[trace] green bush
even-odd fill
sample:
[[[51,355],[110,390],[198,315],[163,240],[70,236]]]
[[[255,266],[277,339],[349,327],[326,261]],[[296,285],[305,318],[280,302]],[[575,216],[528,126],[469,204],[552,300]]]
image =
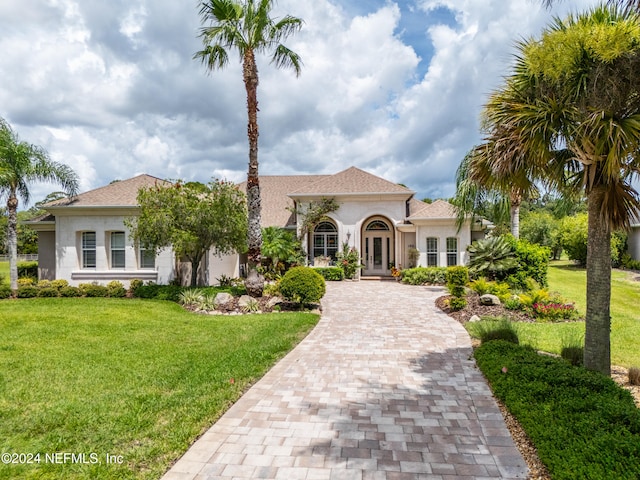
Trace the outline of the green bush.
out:
[[[107,296],[113,298],[121,298],[126,296],[126,291],[123,284],[120,281],[114,280],[108,283],[106,287],[108,291],[107,292]]]
[[[483,276],[496,280],[502,280],[511,272],[518,268],[518,263],[512,243],[505,234],[504,236],[490,237],[475,241],[466,248],[469,253],[469,267],[470,271],[474,277]]]
[[[635,260],[627,253],[626,253],[621,256],[621,267],[625,269],[632,270],[636,270],[640,271],[640,260]]]
[[[505,309],[510,310],[518,310],[522,308],[522,304],[518,296],[511,296],[511,297],[507,298],[503,303]]]
[[[263,295],[268,296],[276,296],[280,295],[279,287],[280,289],[279,281],[271,283],[265,283],[263,291]]]
[[[79,289],[82,294],[87,297],[107,297],[108,293],[108,289],[104,286],[91,283],[82,283],[79,285]]]
[[[446,267],[416,267],[413,268],[402,270],[402,282],[412,285],[423,285],[427,284],[444,285],[446,282]]]
[[[549,248],[538,245],[522,239],[516,240],[513,236],[509,235],[505,239],[512,245],[518,264],[517,270],[508,276],[507,281],[514,287],[524,290],[528,289],[528,279],[532,279],[541,286],[548,286],[547,273],[551,252]]]
[[[343,242],[342,251],[339,251],[336,256],[336,264],[343,270],[344,278],[351,279],[355,278],[357,271],[364,266],[361,261],[358,251],[355,247],[350,247],[347,242]],[[330,280],[326,276],[325,280]]]
[[[467,267],[461,266],[455,266],[446,268],[446,276],[447,288],[451,295],[460,298],[464,296],[465,292],[465,287],[469,280],[469,272]]]
[[[321,275],[327,281],[340,281],[345,278],[345,274],[343,269],[339,267],[335,266],[336,267],[314,267],[315,271]]]
[[[179,302],[180,295],[184,288],[176,285],[160,285],[152,284],[150,285],[144,285],[137,288],[132,292],[135,297],[146,299],[166,300],[175,302]]]
[[[12,292],[10,286],[8,285],[0,285],[0,299],[6,299],[10,297]]]
[[[484,277],[480,277],[473,281],[468,286],[474,291],[480,296],[481,296],[489,292],[492,282],[490,282]]]
[[[482,344],[490,341],[501,340],[517,344],[519,344],[518,332],[516,326],[508,318],[502,317],[488,317],[479,322],[468,323],[467,327],[471,335],[476,338],[479,338]]]
[[[44,288],[39,288],[38,291],[37,296],[40,297],[57,297],[59,296],[59,292],[56,288],[50,287],[42,287]]]
[[[0,273],[0,286],[4,283],[6,278],[5,275],[4,275]]]
[[[60,293],[59,291],[61,297],[78,297],[82,296],[82,293],[79,288],[72,286],[62,286],[64,287],[60,288]]]
[[[37,296],[38,294],[38,288],[32,285],[27,285],[23,286],[19,286],[17,294],[18,299],[19,298],[32,298]]]
[[[467,305],[467,301],[465,297],[452,296],[448,301],[449,307],[454,311],[458,311],[464,309]]]
[[[18,277],[21,278],[26,277],[30,277],[36,279],[38,278],[38,261],[24,261],[22,262],[18,262],[17,268],[18,272]]]
[[[136,296],[135,293],[136,290],[142,286],[143,286],[143,281],[139,279],[132,279],[130,282],[129,290]]]
[[[313,268],[307,267],[293,267],[283,277],[280,282],[280,291],[284,298],[297,303],[305,304],[318,302],[325,294],[326,287],[324,278]]]
[[[59,279],[51,281],[50,286],[59,290],[60,290],[65,287],[69,286],[69,284],[67,280],[62,279]]]
[[[619,386],[609,377],[571,365],[561,359],[538,354],[531,348],[497,341],[483,344],[474,353],[478,366],[491,384],[494,395],[501,400],[516,418],[536,447],[539,455],[555,480],[592,479],[607,479],[628,480],[640,478],[640,410],[635,405],[631,394]]]

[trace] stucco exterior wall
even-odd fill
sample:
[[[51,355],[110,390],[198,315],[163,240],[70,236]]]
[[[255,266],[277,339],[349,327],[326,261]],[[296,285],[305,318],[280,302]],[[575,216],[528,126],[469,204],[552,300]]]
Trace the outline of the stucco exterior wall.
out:
[[[38,280],[56,280],[56,275],[55,243],[55,231],[40,231],[38,234]]]
[[[438,220],[440,221],[422,222],[416,222],[416,248],[421,251],[418,263],[419,266],[427,266],[426,241],[427,237],[434,237],[438,239],[438,266],[443,267],[447,266],[446,238],[453,237],[458,238],[458,265],[465,265],[468,261],[468,255],[465,248],[471,243],[470,229],[467,224],[458,232],[454,220]]]
[[[634,226],[630,231],[628,235],[628,247],[629,255],[635,260],[640,261],[640,225],[638,226]]]
[[[57,242],[55,271],[57,279],[65,279],[72,285],[76,286],[81,283],[90,283],[95,281],[104,285],[112,280],[120,280],[127,288],[131,279],[139,279],[146,282],[151,281],[161,284],[168,284],[174,278],[174,255],[170,248],[160,252],[156,258],[155,268],[139,268],[139,253],[129,236],[129,231],[124,224],[125,215],[98,215],[94,213],[80,216],[56,216],[56,235]],[[125,268],[110,268],[109,236],[112,231],[124,231],[126,239],[125,256]],[[82,232],[96,231],[96,268],[82,268]]]

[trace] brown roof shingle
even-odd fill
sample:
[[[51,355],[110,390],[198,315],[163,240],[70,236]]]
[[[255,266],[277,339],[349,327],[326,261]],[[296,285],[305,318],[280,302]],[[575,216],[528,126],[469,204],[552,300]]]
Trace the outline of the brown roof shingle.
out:
[[[293,191],[287,192],[292,195],[323,195],[346,194],[367,194],[390,193],[405,193],[409,195],[415,193],[406,187],[394,183],[355,167],[351,167],[333,175],[328,175],[321,179],[311,184],[300,187]]]
[[[44,208],[64,206],[73,207],[126,206],[137,206],[137,196],[139,188],[151,187],[157,184],[165,184],[170,182],[145,174],[143,174],[126,180],[118,181],[102,187],[82,193],[71,199],[67,198],[51,202],[44,205]]]
[[[408,220],[423,219],[451,219],[456,218],[456,211],[454,206],[445,200],[439,199],[430,204],[424,203],[424,206],[419,206],[416,202],[411,204],[412,209],[411,214]],[[415,211],[412,208],[418,207]]]

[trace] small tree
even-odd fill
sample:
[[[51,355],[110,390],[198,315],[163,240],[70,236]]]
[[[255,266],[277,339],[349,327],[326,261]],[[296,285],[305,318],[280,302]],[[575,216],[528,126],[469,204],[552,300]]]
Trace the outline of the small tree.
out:
[[[203,257],[209,249],[214,248],[217,253],[223,254],[235,251],[241,252],[246,250],[247,215],[244,195],[234,184],[224,181],[214,180],[206,185],[180,182],[170,185],[165,184],[141,189],[137,198],[140,209],[140,216],[126,220],[131,232],[131,237],[145,247],[157,251],[167,247],[172,247],[177,256],[186,258],[191,265],[191,273],[190,286],[197,285],[197,270]]]

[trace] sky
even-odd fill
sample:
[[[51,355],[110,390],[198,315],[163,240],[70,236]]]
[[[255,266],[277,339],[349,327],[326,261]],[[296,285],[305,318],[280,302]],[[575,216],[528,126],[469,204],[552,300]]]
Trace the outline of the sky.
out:
[[[586,9],[597,2],[589,0],[564,0],[548,10],[535,0],[278,0],[273,16],[291,15],[304,19],[304,28],[284,43],[302,57],[303,69],[298,79],[291,70],[277,70],[265,56],[259,56],[259,159],[261,175],[332,174],[354,166],[412,188],[418,198],[450,198],[455,192],[455,171],[467,152],[482,139],[479,123],[482,106],[508,73],[518,40],[537,36],[554,17]],[[246,98],[239,59],[234,52],[226,70],[209,72],[192,56],[202,48],[198,0],[1,0],[0,7],[0,114],[24,140],[45,148],[53,160],[68,164],[79,175],[81,192],[144,173],[163,178],[206,182],[216,177],[238,182],[245,180],[248,160]],[[49,184],[32,185],[33,202],[60,188]]]

